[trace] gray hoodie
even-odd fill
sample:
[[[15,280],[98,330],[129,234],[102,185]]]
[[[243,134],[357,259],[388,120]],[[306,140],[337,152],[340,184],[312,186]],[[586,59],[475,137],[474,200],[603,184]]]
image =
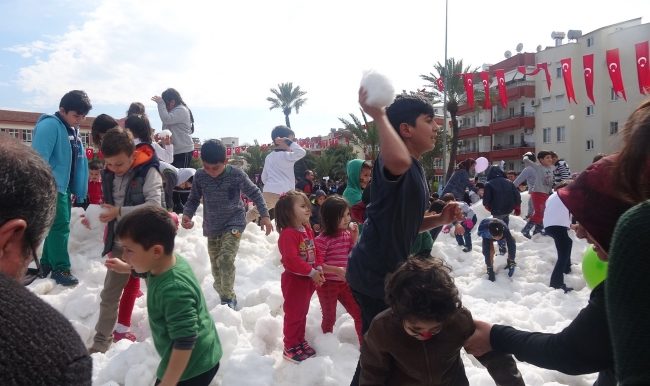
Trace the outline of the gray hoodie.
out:
[[[178,105],[168,112],[166,108],[164,100],[160,99],[157,103],[160,118],[163,124],[162,130],[166,129],[172,131],[171,141],[174,147],[173,155],[191,152],[194,150],[194,144],[191,135],[192,135],[191,130],[192,124],[189,109],[183,105]]]
[[[535,172],[535,182],[532,188],[529,185],[529,192],[536,192],[540,193],[551,194],[553,185],[554,177],[553,170],[554,172],[554,166],[545,167],[540,164],[534,162],[529,159],[528,156],[524,156],[523,161],[526,165],[533,168]],[[516,183],[519,178],[514,182]],[[521,178],[521,174],[519,177]]]

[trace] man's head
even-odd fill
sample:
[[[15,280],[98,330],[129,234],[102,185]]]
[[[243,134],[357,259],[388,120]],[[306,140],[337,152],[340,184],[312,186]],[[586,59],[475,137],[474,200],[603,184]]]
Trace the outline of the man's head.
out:
[[[35,249],[39,246],[53,222],[56,213],[57,189],[50,167],[39,154],[19,141],[4,135],[0,135],[0,201],[0,270],[19,281],[23,278],[29,264],[32,260]]]
[[[497,220],[492,220],[488,225],[488,230],[490,234],[494,240],[499,240],[503,238],[504,230],[504,224]]]
[[[507,179],[513,182],[516,180],[517,176],[516,172],[514,170],[510,170],[506,172],[507,176]]]
[[[84,91],[78,90],[74,90],[65,94],[60,101],[59,109],[59,113],[69,126],[74,127],[78,126],[84,121],[87,114],[92,108],[92,106],[88,96]]]
[[[152,270],[164,257],[169,257],[173,254],[175,234],[175,224],[169,213],[164,208],[153,206],[145,206],[124,216],[117,225],[115,234],[124,249],[123,259],[132,266],[136,272],[143,273]]]
[[[314,180],[314,175],[313,171],[309,170],[306,170],[304,176],[305,179],[311,182],[315,181]]]
[[[118,176],[123,176],[132,168],[136,156],[135,145],[133,141],[133,137],[130,131],[119,128],[115,128],[108,131],[104,136],[102,140],[101,150],[105,158],[106,166],[114,173]]]
[[[292,129],[284,125],[277,125],[272,131],[271,135],[273,143],[275,143],[275,139],[278,138],[288,138],[292,140],[295,138],[295,134]]]
[[[89,176],[90,180],[94,182],[98,182],[100,179],[101,175],[100,173],[102,168],[102,164],[98,161],[92,161],[88,163],[89,172]]]
[[[360,181],[359,181],[361,189],[365,189],[368,184],[370,181],[372,169],[372,163],[369,161],[364,161],[361,168],[360,175]]]
[[[395,100],[386,110],[386,114],[391,124],[408,147],[420,154],[432,150],[435,146],[435,140],[437,132],[439,128],[435,122],[433,108],[427,99],[420,95],[407,95],[403,94],[398,96]]]
[[[226,167],[226,149],[221,140],[211,139],[206,141],[205,141],[201,148],[201,158],[204,171],[211,177],[215,178],[223,173]]]
[[[446,321],[453,317],[462,306],[458,290],[449,274],[450,268],[439,259],[435,258],[420,259],[411,257],[394,272],[386,281],[386,303],[390,306],[393,316],[402,321],[405,331],[411,336],[419,340],[425,340],[440,332]]]

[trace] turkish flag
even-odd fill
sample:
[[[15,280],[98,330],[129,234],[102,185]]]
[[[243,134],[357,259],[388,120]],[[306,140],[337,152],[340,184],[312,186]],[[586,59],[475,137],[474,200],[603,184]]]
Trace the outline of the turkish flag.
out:
[[[199,158],[199,150],[197,149],[196,148],[193,152],[193,158]]]
[[[551,78],[548,69],[548,64],[544,62],[545,63],[538,63],[535,70],[529,73],[525,73],[527,69],[526,66],[518,66],[517,69],[520,72],[526,75],[535,75],[541,71],[542,70],[544,70],[547,82],[547,84],[549,92],[550,92],[551,86]]]
[[[240,153],[240,147],[236,147],[235,149],[235,153],[238,154]]]
[[[635,44],[637,67],[638,78],[640,94],[644,95],[650,95],[650,72],[649,65],[650,67],[649,56],[649,42],[648,41],[644,42]]]
[[[94,152],[92,148],[87,148],[86,151],[86,155],[88,159],[92,159],[94,155]]]
[[[102,154],[101,150],[98,150],[98,158],[103,159],[104,157],[103,152]]]
[[[595,106],[595,101],[593,92],[594,80],[594,71],[593,73],[594,65],[594,54],[583,55],[584,78],[585,82],[587,95]]]
[[[267,145],[266,144],[262,144],[261,146],[261,150],[264,151],[266,149]]]
[[[226,149],[226,155],[228,156],[232,156],[232,149],[233,148],[229,147],[227,148]]]
[[[335,145],[338,146],[339,144],[339,140],[337,137],[335,140]]]
[[[503,69],[499,69],[497,70],[496,71],[496,75],[498,83],[498,87],[501,101],[501,105],[503,109],[507,109],[508,107],[508,100],[506,87],[505,80],[505,72]],[[525,68],[524,66],[524,70],[525,72]]]
[[[624,100],[627,101],[623,82],[621,70],[619,53],[619,49],[606,50],[606,60],[610,77],[611,79],[614,90],[617,96],[621,94]]]
[[[567,96],[568,101],[569,99],[569,103],[571,103],[571,98],[576,105],[577,103],[575,95],[572,77],[572,62],[571,58],[567,58],[560,61],[562,68],[563,76],[565,83],[565,85]]]
[[[472,108],[474,107],[474,94],[473,75],[472,73],[468,73],[466,74],[459,74],[463,79],[464,86],[467,100],[467,104]]]
[[[444,91],[444,83],[442,78],[438,78],[436,82],[439,91]]]
[[[491,107],[490,100],[490,93],[489,76],[488,72],[480,72],[480,76],[483,84],[485,96],[485,109],[489,109]]]
[[[241,151],[246,151],[247,147],[248,146],[241,146]]]

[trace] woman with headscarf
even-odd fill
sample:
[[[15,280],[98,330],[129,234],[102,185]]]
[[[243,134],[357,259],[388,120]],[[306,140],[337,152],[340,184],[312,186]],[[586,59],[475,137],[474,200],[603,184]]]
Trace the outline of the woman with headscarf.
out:
[[[457,164],[457,168],[445,186],[440,197],[447,193],[452,193],[457,201],[462,201],[466,190],[469,189],[475,193],[477,193],[478,189],[475,185],[471,183],[469,173],[476,167],[476,160],[469,158]]]
[[[599,371],[597,386],[616,385],[616,378],[614,374],[614,360],[605,305],[605,281],[593,289],[588,304],[565,329],[556,334],[541,333],[520,331],[508,326],[495,325],[475,319],[476,332],[467,342],[466,349],[469,354],[481,355],[492,350],[513,354],[519,360],[544,368],[558,371],[571,375],[588,374]],[[560,199],[578,221],[577,237],[584,239],[592,245],[600,260],[607,261],[612,237],[617,219],[632,206],[621,199],[611,183],[612,171],[616,161],[616,155],[606,158],[588,168],[571,184],[558,192]]]

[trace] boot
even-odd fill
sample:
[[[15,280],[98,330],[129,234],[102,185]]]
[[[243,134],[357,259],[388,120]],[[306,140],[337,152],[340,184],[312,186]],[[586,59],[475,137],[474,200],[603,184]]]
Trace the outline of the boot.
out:
[[[487,268],[488,279],[493,282],[495,281],[495,274],[492,268],[490,267]]]
[[[505,255],[507,253],[506,244],[504,239],[502,239],[497,242],[500,256],[501,255]]]
[[[535,224],[535,227],[533,232],[533,236],[538,233],[539,233],[543,236],[547,235],[546,234],[544,230],[544,228],[542,224]]]
[[[535,225],[533,222],[529,221],[528,222],[524,228],[523,227],[522,232],[523,236],[529,239],[531,239],[530,231]]]

